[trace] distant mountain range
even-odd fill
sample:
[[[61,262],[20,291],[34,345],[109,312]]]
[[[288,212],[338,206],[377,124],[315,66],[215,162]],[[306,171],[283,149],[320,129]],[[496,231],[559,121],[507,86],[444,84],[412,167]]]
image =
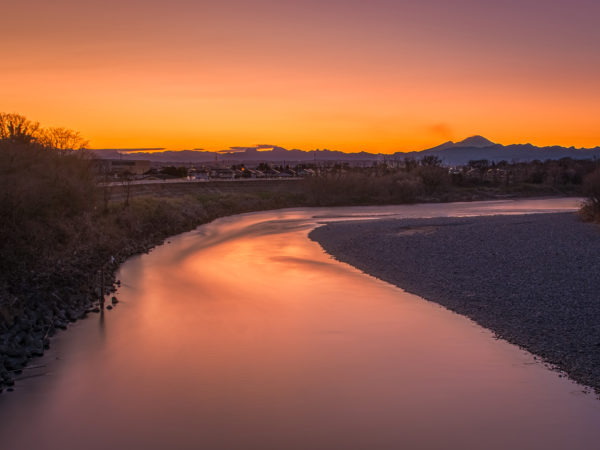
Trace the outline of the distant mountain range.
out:
[[[328,150],[317,150],[305,151],[297,149],[288,150],[279,146],[263,145],[252,147],[236,147],[221,151],[188,150],[176,151],[157,149],[98,149],[92,150],[98,158],[150,160],[157,162],[179,164],[188,163],[203,164],[220,163],[257,163],[261,162],[292,163],[328,161],[349,162],[367,162],[390,160],[401,160],[407,157],[418,159],[428,155],[438,156],[445,165],[461,165],[473,160],[485,159],[498,162],[502,160],[524,162],[535,160],[560,159],[566,157],[577,159],[585,159],[600,158],[600,147],[590,148],[569,148],[558,146],[538,147],[531,144],[516,144],[504,146],[493,142],[481,136],[473,136],[459,142],[449,141],[435,147],[419,151],[388,154],[362,152],[350,153]]]

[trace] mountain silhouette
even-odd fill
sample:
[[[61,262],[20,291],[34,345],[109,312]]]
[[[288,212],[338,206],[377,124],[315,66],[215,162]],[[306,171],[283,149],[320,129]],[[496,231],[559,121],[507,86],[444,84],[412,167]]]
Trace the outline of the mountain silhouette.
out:
[[[484,137],[479,135],[475,135],[467,138],[462,141],[458,142],[453,145],[456,147],[460,146],[463,147],[475,147],[480,148],[489,147],[495,145],[495,143],[489,140]]]
[[[343,162],[367,164],[386,161],[401,161],[405,158],[417,159],[430,155],[438,156],[445,165],[453,166],[466,164],[470,161],[486,159],[491,161],[525,162],[535,160],[559,159],[567,157],[578,159],[600,158],[600,147],[590,148],[580,148],[555,146],[539,147],[529,144],[500,145],[480,135],[475,135],[458,142],[449,141],[425,150],[409,152],[397,152],[393,154],[370,153],[366,152],[347,153],[328,149],[304,151],[297,149],[288,150],[282,147],[261,145],[250,147],[235,147],[217,152],[200,150],[164,151],[134,151],[126,149],[100,149],[92,150],[98,158],[107,158],[142,159],[165,163],[180,164],[184,163],[203,164],[223,163],[228,164],[268,162],[282,164],[321,162]]]

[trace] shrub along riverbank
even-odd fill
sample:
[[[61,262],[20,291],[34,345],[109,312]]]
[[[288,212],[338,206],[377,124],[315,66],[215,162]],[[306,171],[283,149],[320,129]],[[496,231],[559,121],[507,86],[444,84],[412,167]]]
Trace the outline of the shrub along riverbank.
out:
[[[472,186],[451,183],[447,170],[436,166],[422,166],[410,171],[367,170],[338,172],[298,181],[264,182],[258,184],[235,182],[220,184],[170,185],[168,193],[131,187],[133,195],[106,202],[106,191],[96,183],[90,158],[82,151],[66,151],[32,139],[13,138],[0,139],[0,310],[0,389],[13,384],[29,358],[41,355],[55,332],[91,312],[97,311],[102,291],[108,292],[114,284],[114,272],[125,259],[161,243],[169,236],[190,230],[201,224],[223,216],[245,212],[299,206],[328,206],[407,203],[415,202],[480,200],[497,198],[581,193],[579,186],[570,184],[559,188],[550,185]]]
[[[583,192],[586,196],[586,200],[581,208],[580,215],[584,221],[600,223],[600,169],[596,169],[595,171],[586,176],[583,182]]]

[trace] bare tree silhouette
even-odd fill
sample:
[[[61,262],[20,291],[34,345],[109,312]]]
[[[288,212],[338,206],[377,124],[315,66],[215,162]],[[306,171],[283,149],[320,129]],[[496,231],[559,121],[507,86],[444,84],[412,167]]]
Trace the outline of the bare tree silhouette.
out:
[[[38,122],[32,122],[22,115],[10,113],[0,113],[0,139],[12,141],[25,144],[33,142],[38,139],[40,131],[40,126]]]
[[[79,132],[65,128],[49,128],[40,130],[39,142],[43,145],[59,150],[80,150],[86,148],[89,144],[89,142],[83,138]]]

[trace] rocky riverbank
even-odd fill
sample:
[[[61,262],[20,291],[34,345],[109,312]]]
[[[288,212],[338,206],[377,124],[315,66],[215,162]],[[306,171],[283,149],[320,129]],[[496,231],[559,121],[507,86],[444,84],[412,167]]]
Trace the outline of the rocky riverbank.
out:
[[[141,238],[136,242],[132,242],[107,261],[98,257],[87,258],[83,256],[72,260],[60,267],[38,274],[36,281],[23,289],[18,297],[2,299],[3,309],[0,319],[0,393],[4,389],[10,390],[22,374],[23,370],[31,358],[42,356],[45,350],[49,348],[52,336],[59,330],[65,330],[71,322],[84,318],[91,313],[100,313],[102,292],[106,301],[106,308],[111,309],[119,300],[108,295],[114,291],[119,281],[115,279],[115,273],[121,263],[129,256],[147,251],[159,242]]]
[[[336,258],[377,277],[468,317],[505,339],[526,349],[566,372],[575,380],[600,391],[600,232],[597,225],[582,223],[574,213],[532,215],[371,221],[329,224],[311,232],[310,237]]]

